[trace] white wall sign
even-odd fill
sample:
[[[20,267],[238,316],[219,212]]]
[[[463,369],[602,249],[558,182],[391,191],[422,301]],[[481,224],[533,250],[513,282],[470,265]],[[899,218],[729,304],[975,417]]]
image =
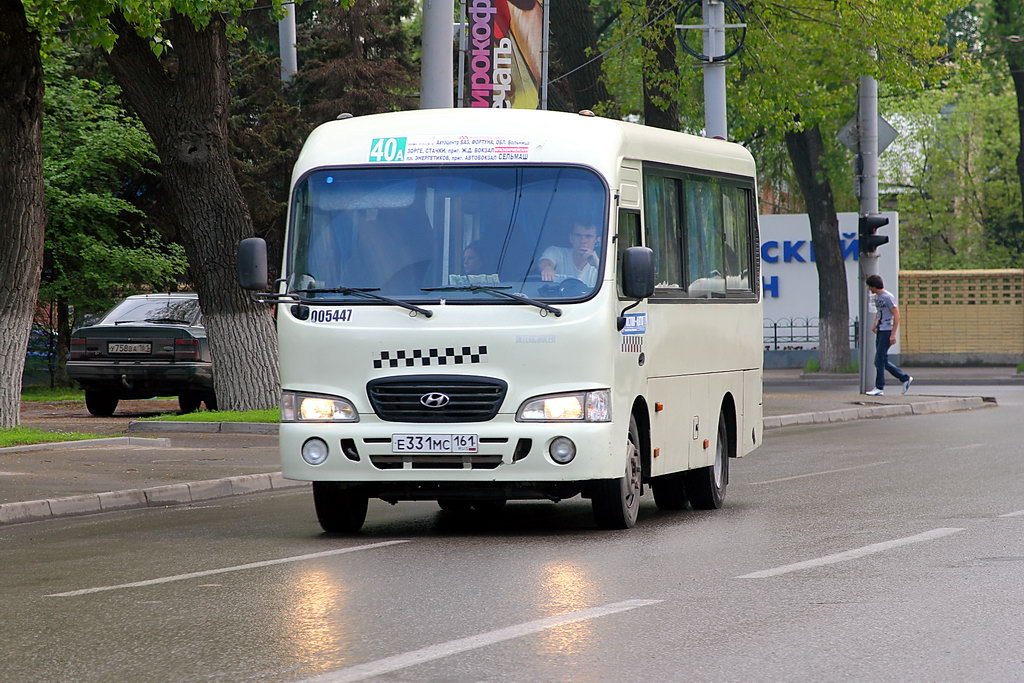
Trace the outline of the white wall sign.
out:
[[[792,321],[800,326],[810,321],[813,334],[817,336],[818,300],[818,278],[810,236],[810,225],[806,213],[759,216],[761,243],[762,275],[766,344],[768,344],[771,323]],[[840,240],[846,271],[850,321],[858,317],[859,288],[858,261],[859,257],[857,236],[858,214],[854,213],[838,213]],[[878,248],[878,268],[887,289],[894,294],[899,302],[899,227],[898,214],[894,212],[881,212],[889,220],[889,224],[879,229],[878,234],[889,236],[890,242]],[[817,343],[807,344],[786,344],[790,347],[817,348]],[[893,353],[899,353],[898,343],[893,349]],[[874,309],[871,305],[869,315],[874,316]]]

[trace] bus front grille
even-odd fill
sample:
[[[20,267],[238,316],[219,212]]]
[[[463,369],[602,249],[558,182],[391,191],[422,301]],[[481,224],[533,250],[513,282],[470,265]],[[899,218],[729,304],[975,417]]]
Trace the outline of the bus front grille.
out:
[[[372,407],[381,420],[395,422],[428,423],[476,422],[492,420],[500,408],[507,390],[507,383],[499,379],[475,376],[454,375],[419,375],[376,379],[367,383],[367,394]]]

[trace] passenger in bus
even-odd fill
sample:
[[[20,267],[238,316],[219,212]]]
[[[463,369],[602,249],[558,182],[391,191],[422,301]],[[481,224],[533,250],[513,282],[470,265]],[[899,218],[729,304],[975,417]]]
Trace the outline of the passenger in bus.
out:
[[[551,246],[544,250],[538,262],[539,275],[543,281],[558,282],[568,279],[580,280],[590,288],[597,283],[599,258],[596,251],[597,245],[597,228],[591,223],[575,222],[568,233],[569,247],[559,246]]]
[[[467,275],[474,274],[481,274],[487,272],[484,267],[484,255],[482,246],[479,241],[474,241],[465,247],[463,254],[463,274]]]

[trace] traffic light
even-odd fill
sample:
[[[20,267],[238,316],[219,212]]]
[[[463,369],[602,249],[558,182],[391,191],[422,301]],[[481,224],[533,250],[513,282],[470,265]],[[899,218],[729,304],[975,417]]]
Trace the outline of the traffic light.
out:
[[[859,250],[861,254],[874,253],[877,247],[889,242],[889,237],[885,235],[877,235],[876,231],[889,223],[889,218],[879,215],[875,215],[865,216],[863,215],[859,217],[858,228]]]

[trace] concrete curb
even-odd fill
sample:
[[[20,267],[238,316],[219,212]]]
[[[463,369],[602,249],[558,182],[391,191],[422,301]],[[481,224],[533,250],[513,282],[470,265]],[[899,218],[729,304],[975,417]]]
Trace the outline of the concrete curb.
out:
[[[169,438],[121,437],[107,437],[109,438],[86,439],[70,441],[13,446],[0,448],[0,453],[65,449],[77,446],[84,447],[118,445],[130,446],[134,445],[155,448],[163,448],[171,446]]]
[[[244,434],[277,434],[279,425],[272,423],[201,422],[171,422],[134,420],[129,423],[128,433],[221,433]]]
[[[828,411],[811,412],[777,416],[768,416],[763,418],[763,426],[765,430],[801,425],[838,423],[864,419],[874,419],[912,415],[933,414],[976,409],[990,405],[995,405],[995,401],[987,401],[981,397],[951,397],[933,401],[914,403],[865,406]]]
[[[289,489],[309,486],[309,483],[284,479],[280,472],[237,476],[218,479],[126,490],[31,501],[0,504],[0,526],[25,522],[40,521],[119,510],[189,504],[265,491]]]

